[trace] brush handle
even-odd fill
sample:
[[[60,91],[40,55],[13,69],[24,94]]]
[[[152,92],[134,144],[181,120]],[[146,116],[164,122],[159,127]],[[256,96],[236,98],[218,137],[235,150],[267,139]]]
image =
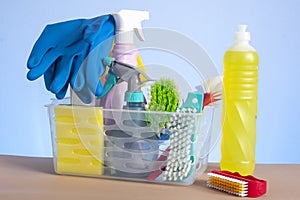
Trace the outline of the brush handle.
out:
[[[147,180],[152,181],[154,180],[163,172],[163,168],[167,167],[166,166],[166,162],[163,162],[163,164],[159,166],[157,170],[151,172],[147,179]],[[157,160],[156,162],[161,163],[159,162],[165,161],[167,160],[170,149],[170,146],[167,147],[167,148]],[[158,167],[154,167],[155,170]]]

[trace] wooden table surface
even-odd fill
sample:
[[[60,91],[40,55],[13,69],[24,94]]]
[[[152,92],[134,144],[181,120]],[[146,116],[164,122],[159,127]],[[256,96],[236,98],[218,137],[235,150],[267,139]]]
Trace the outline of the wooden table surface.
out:
[[[0,200],[15,199],[34,199],[45,200],[49,199],[54,200],[62,199],[71,200],[91,200],[95,199],[100,200],[111,200],[116,199],[120,200],[143,199],[161,200],[170,199],[174,200],[179,199],[191,200],[195,199],[199,200],[203,199],[207,200],[212,199],[220,200],[235,199],[241,199],[241,197],[232,196],[206,187],[207,172],[212,170],[218,168],[218,164],[210,164],[207,170],[192,186],[178,186],[157,184],[143,183],[124,181],[84,177],[58,175],[54,174],[52,158],[21,157],[15,156],[0,155]],[[257,199],[284,200],[296,200],[300,199],[299,190],[300,192],[300,165],[293,164],[289,165],[257,165],[254,175],[259,178],[267,180],[267,194]]]

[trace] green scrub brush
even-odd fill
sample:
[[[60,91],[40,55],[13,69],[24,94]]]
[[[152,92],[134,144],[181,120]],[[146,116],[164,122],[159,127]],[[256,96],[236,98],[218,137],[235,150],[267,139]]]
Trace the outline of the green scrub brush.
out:
[[[176,85],[172,79],[166,78],[162,78],[158,80],[157,80],[151,87],[149,96],[151,100],[148,109],[152,111],[161,111],[172,112],[176,111],[179,103],[179,93],[177,88]]]
[[[162,78],[158,80],[149,88],[149,94],[148,94],[150,101],[148,108],[149,111],[166,112],[175,112],[177,109],[179,105],[179,94],[178,89],[174,81],[174,80],[167,78]],[[160,129],[162,128],[166,128],[168,122],[170,118],[170,116],[166,115],[155,115],[155,119],[152,114],[151,117],[149,114],[148,118],[149,122],[153,125],[153,124],[157,125]],[[159,136],[160,135],[160,131],[159,130],[158,135]]]

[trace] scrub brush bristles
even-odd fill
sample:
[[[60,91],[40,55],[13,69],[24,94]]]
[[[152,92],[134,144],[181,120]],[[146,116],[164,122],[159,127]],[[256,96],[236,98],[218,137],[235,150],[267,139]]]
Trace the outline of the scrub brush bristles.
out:
[[[208,173],[209,178],[207,184],[208,187],[212,188],[232,194],[243,197],[247,196],[248,190],[248,183],[245,181],[240,181],[240,180],[217,174],[212,173]]]
[[[161,78],[148,88],[148,93],[149,103],[147,106],[147,110],[149,111],[166,112],[174,112],[177,110],[179,103],[179,91],[176,84],[175,85],[175,81],[169,78]],[[166,128],[167,124],[169,120],[170,116],[169,114],[163,114],[161,115],[146,115],[147,117],[147,121],[151,122],[153,128],[154,127],[159,127],[157,131],[157,136],[160,137],[162,128]]]
[[[194,120],[189,114],[194,113],[193,109],[189,108],[174,114],[170,119],[169,124],[168,122],[168,127],[171,133],[170,136],[170,149],[166,167],[163,176],[164,180],[169,181],[181,181],[187,179],[190,175],[193,170],[194,160],[193,144],[195,141],[195,125]]]
[[[266,189],[267,181],[258,179],[253,176],[242,176],[238,173],[237,172],[233,173],[228,171],[223,170],[214,170],[210,173],[208,173],[208,177],[207,186],[221,191],[227,192],[227,193],[243,197],[258,197],[266,193]]]
[[[148,109],[152,111],[163,111],[172,112],[176,111],[179,103],[179,93],[177,87],[175,83],[172,79],[164,78],[162,78],[158,80],[151,86],[149,93],[150,98],[150,103]]]

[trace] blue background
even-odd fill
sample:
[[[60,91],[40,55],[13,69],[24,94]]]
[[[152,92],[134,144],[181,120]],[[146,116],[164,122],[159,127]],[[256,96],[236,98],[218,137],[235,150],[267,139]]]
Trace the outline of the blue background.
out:
[[[300,122],[299,118],[300,108],[298,104],[300,87],[299,81],[300,65],[300,41],[299,37],[300,25],[300,1],[261,1],[257,0],[245,1],[231,0],[223,1],[219,0],[203,1],[196,0],[188,1],[153,0],[149,1],[133,0],[95,1],[53,0],[44,1],[32,0],[23,1],[12,0],[1,2],[0,13],[0,71],[0,154],[52,157],[49,124],[45,106],[54,96],[46,91],[42,78],[30,83],[26,78],[27,69],[26,62],[33,45],[46,24],[77,18],[89,18],[123,9],[137,9],[150,11],[150,20],[144,23],[144,27],[160,27],[175,30],[187,36],[204,47],[217,66],[219,71],[222,72],[222,63],[224,52],[233,42],[233,35],[240,23],[248,24],[252,37],[252,44],[260,54],[259,89],[259,110],[257,124],[257,144],[256,155],[258,163],[300,163],[300,156],[299,152],[300,140],[299,132]],[[219,143],[211,154],[210,161],[220,161]]]

